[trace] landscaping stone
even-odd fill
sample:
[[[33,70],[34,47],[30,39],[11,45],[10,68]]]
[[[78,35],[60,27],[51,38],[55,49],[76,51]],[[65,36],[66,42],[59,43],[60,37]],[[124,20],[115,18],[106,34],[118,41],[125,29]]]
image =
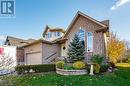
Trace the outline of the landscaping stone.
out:
[[[79,70],[67,70],[56,68],[56,73],[62,75],[82,75],[87,74],[87,71],[85,69]]]

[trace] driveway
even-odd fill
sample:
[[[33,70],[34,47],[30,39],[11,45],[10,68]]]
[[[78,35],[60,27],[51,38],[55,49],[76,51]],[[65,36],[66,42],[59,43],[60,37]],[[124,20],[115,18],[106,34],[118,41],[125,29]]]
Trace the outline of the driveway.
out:
[[[0,75],[4,75],[13,73],[15,71],[9,70],[7,70],[3,69],[5,70],[0,70]]]

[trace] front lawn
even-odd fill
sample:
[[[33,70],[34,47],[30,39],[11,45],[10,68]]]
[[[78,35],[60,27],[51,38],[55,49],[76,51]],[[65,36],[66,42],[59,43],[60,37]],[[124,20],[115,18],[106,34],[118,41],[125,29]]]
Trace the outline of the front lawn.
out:
[[[53,72],[47,73],[31,74],[20,76],[11,75],[9,76],[0,76],[0,86],[130,86],[130,77],[126,78],[125,77],[121,77],[120,74],[124,74],[121,71],[120,72],[112,73],[108,73],[101,75],[92,76],[86,75],[70,76],[65,76],[59,75]]]
[[[119,67],[130,68],[130,64],[128,63],[117,63],[116,66]]]

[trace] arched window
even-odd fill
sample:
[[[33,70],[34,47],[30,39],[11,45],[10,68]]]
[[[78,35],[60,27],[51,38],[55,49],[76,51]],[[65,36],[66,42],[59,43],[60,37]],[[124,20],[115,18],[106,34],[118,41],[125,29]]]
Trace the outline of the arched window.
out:
[[[80,29],[78,33],[78,36],[84,47],[85,47],[85,31],[82,29]]]
[[[93,50],[93,33],[92,32],[88,32],[87,35],[87,50],[88,52],[92,52]]]

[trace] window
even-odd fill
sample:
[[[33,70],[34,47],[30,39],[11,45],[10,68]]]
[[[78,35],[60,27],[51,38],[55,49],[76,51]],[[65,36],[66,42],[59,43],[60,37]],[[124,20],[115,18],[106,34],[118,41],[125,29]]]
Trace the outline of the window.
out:
[[[80,29],[78,33],[78,38],[79,36],[80,41],[83,45],[85,48],[85,31],[82,29]]]
[[[55,36],[58,37],[60,36],[60,32],[55,32]]]
[[[88,52],[92,52],[93,50],[93,33],[92,32],[88,32],[87,35],[87,50]]]
[[[57,32],[57,36],[60,36],[60,32]]]
[[[51,38],[52,35],[50,31],[49,33],[48,31],[47,38]]]
[[[57,36],[57,32],[54,32],[54,36]]]

